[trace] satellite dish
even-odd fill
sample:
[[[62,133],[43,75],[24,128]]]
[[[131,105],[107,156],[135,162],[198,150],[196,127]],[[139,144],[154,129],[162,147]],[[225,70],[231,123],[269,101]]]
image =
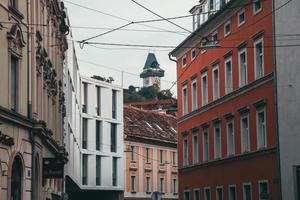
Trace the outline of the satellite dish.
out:
[[[161,200],[161,193],[156,191],[157,192],[153,192],[151,196],[152,200]]]

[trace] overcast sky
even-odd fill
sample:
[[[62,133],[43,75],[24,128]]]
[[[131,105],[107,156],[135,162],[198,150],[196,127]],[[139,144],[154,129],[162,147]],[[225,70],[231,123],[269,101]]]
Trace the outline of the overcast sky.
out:
[[[121,72],[110,70],[101,66],[114,68],[135,74],[141,74],[148,52],[154,52],[157,58],[161,68],[165,69],[165,76],[162,80],[162,88],[167,89],[172,85],[169,81],[176,81],[176,64],[168,59],[168,54],[170,49],[145,48],[138,50],[127,47],[97,46],[98,48],[86,45],[81,50],[76,43],[76,51],[79,62],[80,71],[84,75],[90,76],[94,74],[107,77],[111,76],[116,80],[115,84],[121,84],[122,80]],[[153,45],[177,45],[189,35],[183,30],[165,21],[161,22],[149,23],[145,24],[159,28],[177,32],[180,33],[158,32],[124,31],[117,31],[92,40],[94,42],[117,43]],[[78,28],[79,26],[105,28],[115,28],[128,23],[124,20],[118,19],[76,6],[66,2],[65,4],[68,10],[74,40],[82,40],[101,33],[108,30]],[[157,17],[137,5],[130,0],[68,0],[72,2],[133,21],[155,19],[159,19]],[[188,15],[191,8],[197,4],[198,0],[135,0],[164,17],[173,17],[177,16]],[[142,80],[137,76],[125,73],[124,76],[123,87],[128,87],[129,85],[142,86]],[[190,30],[192,27],[192,17],[174,20],[172,21]],[[156,29],[135,24],[127,27],[125,29],[151,30],[158,31]],[[85,61],[87,61],[96,64],[90,64]]]

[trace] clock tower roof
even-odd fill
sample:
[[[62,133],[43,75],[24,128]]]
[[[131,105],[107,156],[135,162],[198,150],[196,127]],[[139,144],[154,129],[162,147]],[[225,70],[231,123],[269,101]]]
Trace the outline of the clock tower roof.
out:
[[[158,62],[157,61],[156,57],[154,53],[148,53],[148,55],[144,66],[143,71],[140,75],[141,78],[152,77],[163,77],[164,75],[164,70],[160,68],[160,66]]]

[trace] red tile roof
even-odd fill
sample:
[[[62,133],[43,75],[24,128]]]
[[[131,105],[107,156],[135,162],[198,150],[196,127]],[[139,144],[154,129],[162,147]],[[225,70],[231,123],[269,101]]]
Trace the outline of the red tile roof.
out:
[[[124,134],[126,138],[126,136],[144,139],[155,140],[162,142],[172,143],[177,144],[177,124],[176,117],[164,113],[160,113],[157,111],[144,110],[133,107],[124,106]]]

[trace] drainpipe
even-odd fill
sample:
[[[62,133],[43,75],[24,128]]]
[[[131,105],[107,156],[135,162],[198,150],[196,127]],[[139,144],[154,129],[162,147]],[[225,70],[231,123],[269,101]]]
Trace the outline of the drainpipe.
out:
[[[169,60],[175,62],[177,65],[177,60],[176,60],[173,58],[172,57],[170,52],[168,55],[169,56]]]
[[[276,35],[275,37],[276,29],[275,23],[276,19],[275,12],[273,12],[272,17],[272,30],[273,36],[272,40],[273,44],[273,63],[274,83],[274,93],[275,121],[275,126],[276,142],[276,146],[277,146],[276,150],[277,158],[277,162],[278,184],[278,193],[279,200],[283,199],[282,198],[282,192],[281,177],[280,148],[279,126],[278,111],[278,92],[277,83],[278,85],[277,76],[277,67],[276,48]],[[275,1],[277,0],[272,0],[272,11],[276,10],[275,9]]]

